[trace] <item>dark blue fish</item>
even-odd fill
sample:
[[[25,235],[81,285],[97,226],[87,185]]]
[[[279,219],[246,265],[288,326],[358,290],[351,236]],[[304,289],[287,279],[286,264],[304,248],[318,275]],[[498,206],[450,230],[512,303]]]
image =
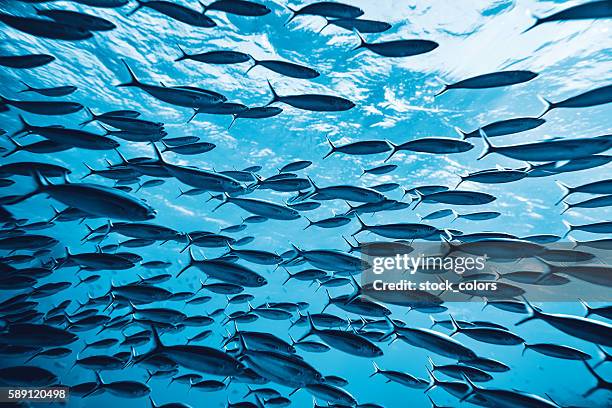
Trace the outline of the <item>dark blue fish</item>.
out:
[[[608,85],[602,87],[596,88],[572,97],[566,99],[559,102],[552,102],[542,97],[542,99],[546,105],[544,112],[539,116],[542,117],[551,110],[558,108],[578,108],[589,107],[606,104],[612,102],[612,85]]]
[[[250,17],[256,17],[263,16],[270,13],[272,11],[266,6],[253,1],[241,0],[216,0],[208,5],[203,5],[204,9],[204,13],[210,10],[215,11],[219,11],[231,14]]]
[[[23,101],[8,99],[0,95],[0,105],[9,105],[21,110],[31,113],[42,115],[64,115],[78,112],[85,107],[81,104],[76,102],[60,101]]]
[[[209,64],[234,64],[246,62],[251,59],[250,55],[240,52],[234,51],[220,50],[204,52],[205,53],[190,54],[186,53],[179,45],[177,45],[182,55],[174,60],[177,61],[182,61],[187,59]]]
[[[462,80],[453,84],[445,84],[443,89],[434,96],[438,96],[451,89],[482,89],[508,86],[527,82],[537,77],[538,74],[530,71],[518,70],[514,70],[510,71],[502,71],[491,73],[481,75]]]
[[[57,23],[83,30],[90,31],[109,31],[115,29],[116,25],[106,19],[96,16],[69,10],[55,9],[41,9],[35,8],[37,15],[50,18]]]
[[[408,40],[399,40],[371,43],[366,42],[364,38],[357,32],[361,43],[352,49],[355,50],[365,48],[381,56],[388,57],[405,57],[418,55],[430,52],[438,48],[439,44],[433,41],[429,40],[414,39]]]
[[[379,33],[384,32],[390,29],[392,25],[386,22],[372,20],[352,18],[339,18],[335,19],[326,19],[326,23],[319,32],[320,34],[327,26],[332,25],[343,28],[350,31],[356,30],[361,33]]]
[[[46,54],[28,54],[24,55],[12,55],[0,56],[0,66],[3,66],[13,68],[24,69],[33,68],[45,65],[55,60],[54,56]]]
[[[146,0],[136,0],[138,4],[135,8],[128,13],[128,16],[133,14],[142,8],[146,7],[157,11],[173,19],[195,27],[211,28],[216,26],[216,23],[202,12],[199,12],[187,7],[171,2],[160,0],[144,1]]]
[[[335,96],[318,94],[308,94],[290,95],[282,96],[278,95],[268,80],[268,85],[273,97],[268,105],[277,102],[285,103],[296,108],[311,111],[331,112],[336,111],[346,111],[355,107],[355,104],[349,100],[344,98]]]
[[[19,81],[27,88],[18,92],[22,93],[27,92],[32,92],[37,93],[44,96],[55,97],[59,97],[68,95],[72,93],[77,90],[77,87],[69,85],[65,86],[61,86],[45,88],[34,88],[22,81]]]
[[[612,18],[612,3],[608,0],[602,0],[598,1],[593,1],[582,4],[576,5],[541,18],[536,17],[536,22],[524,31],[524,33],[542,24],[549,22],[570,21],[590,19]]]
[[[364,11],[357,7],[337,2],[322,1],[324,2],[315,2],[296,10],[288,7],[292,14],[292,15],[285,24],[286,25],[298,16],[307,15],[335,18],[357,18],[364,14]]]
[[[76,41],[90,38],[94,35],[90,31],[80,28],[54,22],[47,19],[34,18],[14,16],[6,13],[0,13],[0,21],[15,29],[34,36],[39,37],[52,39],[69,40]]]
[[[537,128],[546,122],[544,119],[527,117],[522,117],[494,122],[470,132],[465,132],[459,128],[455,128],[460,135],[462,135],[463,139],[480,137],[480,129],[482,129],[489,137],[493,137],[518,133]]]
[[[320,76],[319,72],[311,68],[301,65],[289,62],[278,60],[258,60],[252,57],[254,64],[246,71],[245,75],[250,71],[257,66],[262,66],[272,71],[285,76],[300,79],[312,79]]]

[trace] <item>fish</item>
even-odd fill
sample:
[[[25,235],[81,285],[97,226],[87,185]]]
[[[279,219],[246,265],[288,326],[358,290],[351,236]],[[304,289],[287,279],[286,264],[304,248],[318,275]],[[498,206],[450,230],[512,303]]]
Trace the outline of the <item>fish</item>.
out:
[[[181,5],[166,1],[158,0],[145,1],[143,0],[137,0],[137,6],[128,13],[128,17],[132,15],[143,8],[150,8],[175,20],[195,27],[210,28],[217,26],[215,22],[203,13]]]
[[[511,158],[518,160],[538,162],[553,160],[569,160],[586,157],[609,150],[612,146],[612,135],[604,135],[596,137],[583,137],[568,139],[561,139],[537,142],[519,145],[499,146],[493,146],[481,128],[480,133],[485,144],[482,152],[478,159],[478,161],[492,153],[496,153]]]
[[[276,73],[289,77],[300,79],[313,79],[319,77],[320,73],[316,70],[305,66],[290,62],[278,60],[259,60],[251,57],[253,64],[245,73],[246,76],[254,67],[261,66]]]
[[[451,84],[445,84],[442,90],[438,92],[435,96],[439,96],[449,90],[454,89],[484,89],[508,86],[524,83],[535,79],[538,75],[538,73],[526,70],[510,70],[506,71],[500,71],[476,76]]]
[[[45,194],[71,207],[77,208],[88,214],[95,216],[107,217],[127,220],[138,221],[151,219],[155,217],[155,211],[152,207],[122,191],[101,185],[82,183],[51,184],[43,180],[37,172],[34,177],[37,186],[35,190],[22,198],[21,201],[38,194]]]
[[[7,137],[8,141],[15,147],[11,150],[6,152],[2,157],[8,157],[12,155],[21,151],[37,154],[42,154],[59,152],[71,149],[73,146],[56,142],[51,140],[44,140],[36,142],[31,143],[27,145],[22,145],[18,143],[11,137]]]
[[[541,354],[549,356],[563,359],[574,360],[588,360],[592,358],[590,355],[582,351],[572,347],[555,344],[547,343],[542,343],[532,344],[524,343],[523,355],[528,350],[533,350]]]
[[[355,18],[340,18],[330,19],[326,18],[326,24],[319,30],[319,34],[326,28],[331,25],[339,27],[349,31],[356,30],[361,33],[381,33],[389,30],[393,26],[389,23],[380,21]]]
[[[40,135],[51,141],[63,145],[93,150],[110,150],[118,148],[121,145],[113,139],[82,130],[51,126],[38,126],[28,123],[20,114],[19,119],[22,127],[17,133],[36,134]]]
[[[524,339],[515,334],[503,329],[483,327],[461,327],[454,319],[451,314],[450,318],[453,325],[453,330],[449,337],[452,337],[456,334],[461,333],[476,340],[492,344],[505,345],[516,345],[524,343]]]
[[[236,113],[232,115],[233,117],[228,129],[232,127],[236,120],[240,118],[259,119],[263,119],[273,117],[279,115],[283,111],[280,107],[266,106],[261,107],[255,107],[247,108],[247,110]]]
[[[168,146],[165,141],[161,138],[161,142],[164,148],[161,152],[163,153],[169,151],[179,154],[184,155],[194,155],[208,152],[216,148],[215,144],[207,142],[199,142],[187,144],[183,144],[176,146]]]
[[[0,95],[0,104],[9,105],[26,112],[42,115],[64,115],[78,112],[85,107],[81,104],[76,102],[62,101],[23,101],[8,99]]]
[[[44,96],[55,97],[67,96],[77,90],[76,86],[69,85],[46,88],[34,88],[22,81],[19,81],[27,88],[18,92],[22,93],[27,92],[32,92],[37,93]]]
[[[539,117],[543,116],[547,113],[554,109],[561,108],[580,108],[596,106],[606,104],[612,102],[612,85],[608,85],[593,89],[558,102],[552,102],[544,98],[541,98],[545,105],[545,109]]]
[[[272,99],[266,106],[279,102],[287,104],[295,108],[309,111],[326,112],[346,111],[351,109],[356,106],[353,102],[345,98],[330,95],[316,94],[303,94],[279,96],[268,80],[268,85],[269,89],[272,94]]]
[[[364,203],[377,203],[385,200],[385,196],[378,191],[363,187],[341,185],[322,187],[318,187],[310,177],[308,178],[313,188],[313,192],[310,194],[310,198],[317,200],[330,200],[341,199],[347,201],[352,201]]]
[[[25,54],[23,55],[8,55],[0,56],[0,66],[9,67],[9,68],[26,69],[34,68],[46,65],[54,61],[55,57],[51,55],[47,54]]]
[[[592,1],[567,8],[545,17],[536,17],[536,22],[525,30],[522,32],[524,33],[533,29],[545,23],[551,22],[570,21],[589,19],[609,18],[612,17],[612,7],[609,1],[605,0],[599,1]]]
[[[561,182],[557,181],[557,185],[562,189],[563,193],[562,197],[555,203],[556,205],[560,203],[566,199],[570,195],[576,193],[601,194],[612,194],[612,179],[606,179],[583,184],[575,187],[571,187]]]
[[[588,317],[591,315],[596,315],[608,318],[609,320],[612,316],[612,308],[609,306],[594,307],[589,305],[583,300],[579,298],[580,303],[582,304],[586,311],[584,317]]]
[[[448,138],[436,137],[431,137],[412,140],[398,145],[391,143],[392,151],[389,156],[385,159],[385,163],[399,151],[407,150],[406,151],[429,153],[436,154],[446,154],[466,152],[474,148],[474,145],[466,141]]]
[[[364,14],[363,10],[357,7],[337,2],[322,1],[309,4],[299,9],[293,9],[288,7],[292,14],[285,24],[286,25],[290,23],[294,19],[299,16],[309,15],[336,18],[357,18]]]
[[[183,107],[196,108],[204,107],[225,102],[225,98],[218,94],[204,91],[190,87],[168,87],[142,83],[137,78],[125,60],[121,59],[130,76],[130,81],[116,85],[119,87],[135,87],[140,89],[157,99],[170,104]]]
[[[463,375],[469,378],[475,382],[486,382],[492,380],[493,378],[490,374],[478,368],[467,366],[469,365],[455,364],[439,365],[435,365],[430,356],[429,361],[432,367],[432,371],[434,372],[438,371],[453,378],[458,379],[463,379]]]
[[[390,381],[395,382],[408,387],[418,389],[423,389],[427,387],[428,383],[427,381],[417,378],[407,373],[402,372],[393,370],[385,370],[381,369],[374,361],[373,363],[374,369],[374,373],[371,374],[370,377],[377,375],[382,375]]]
[[[253,214],[265,217],[270,219],[283,220],[294,220],[299,218],[302,216],[295,209],[268,201],[264,200],[236,197],[232,197],[227,194],[224,194],[222,201],[215,209],[216,210],[227,203],[231,203]]]
[[[438,43],[434,41],[428,40],[417,39],[388,41],[372,43],[369,43],[356,31],[360,41],[360,44],[353,48],[353,50],[364,48],[380,56],[396,58],[413,56],[428,53],[439,47]]]
[[[327,137],[327,141],[330,146],[330,151],[322,158],[324,159],[337,152],[352,155],[368,155],[386,152],[393,149],[390,143],[384,140],[373,140],[353,142],[342,146],[335,146]]]
[[[491,203],[497,199],[496,197],[491,194],[473,191],[457,190],[440,191],[427,194],[423,194],[419,190],[415,190],[418,196],[416,206],[423,202],[448,204],[453,205],[478,205]]]
[[[480,137],[480,129],[482,129],[488,137],[494,137],[519,133],[534,129],[546,123],[546,120],[541,118],[523,117],[508,119],[495,122],[488,124],[470,132],[466,132],[457,127],[454,129],[461,135],[463,139],[474,138]]]
[[[567,237],[571,232],[576,231],[581,231],[593,233],[599,233],[604,234],[612,232],[612,222],[608,221],[598,222],[580,225],[573,225],[568,223],[567,221],[563,220],[564,225],[568,228],[564,236]]]
[[[186,53],[181,47],[177,45],[182,55],[174,60],[175,62],[182,61],[187,59],[209,64],[234,64],[246,62],[251,60],[251,56],[242,52],[221,50],[204,52],[205,53],[190,54]]]
[[[84,13],[77,12],[69,10],[55,9],[39,9],[35,7],[35,10],[37,15],[49,18],[57,23],[83,30],[90,31],[109,31],[115,29],[116,25],[106,19],[96,16]]]
[[[524,299],[530,315],[518,321],[515,325],[520,325],[532,320],[542,320],[557,329],[571,336],[604,346],[610,347],[612,343],[610,336],[612,332],[612,325],[607,323],[585,318],[563,314],[557,314],[547,313],[533,307],[529,301]]]
[[[72,41],[86,40],[94,36],[90,31],[82,28],[70,26],[45,19],[37,18],[15,16],[7,13],[0,13],[0,21],[14,29],[31,35],[37,37],[61,40]]]
[[[210,10],[215,11],[219,11],[240,16],[255,17],[260,17],[268,14],[272,11],[266,6],[256,2],[244,0],[216,0],[211,3],[202,7],[204,8],[203,12],[205,13]]]
[[[419,223],[397,223],[378,225],[367,225],[357,214],[356,216],[360,224],[360,229],[351,235],[354,236],[363,231],[367,231],[387,238],[402,239],[412,240],[426,238],[440,233],[440,230],[432,226]]]
[[[383,165],[368,169],[364,169],[362,175],[369,174],[379,175],[388,173],[394,171],[399,166],[395,165]]]

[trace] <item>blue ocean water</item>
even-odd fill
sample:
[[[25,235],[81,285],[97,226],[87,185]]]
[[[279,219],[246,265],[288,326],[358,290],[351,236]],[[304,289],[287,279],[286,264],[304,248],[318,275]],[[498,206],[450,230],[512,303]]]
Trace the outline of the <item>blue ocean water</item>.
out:
[[[217,146],[212,151],[191,157],[165,152],[167,162],[217,171],[236,170],[260,164],[262,177],[273,176],[281,166],[302,158],[314,163],[299,174],[307,174],[320,186],[347,184],[366,186],[394,182],[406,188],[432,184],[454,187],[462,174],[498,166],[514,168],[525,164],[496,154],[477,161],[483,141],[470,138],[476,147],[466,153],[443,155],[399,152],[388,162],[399,166],[392,174],[360,176],[363,169],[381,165],[387,155],[353,156],[337,153],[322,159],[329,149],[327,137],[336,145],[381,138],[396,143],[429,136],[460,138],[454,127],[470,131],[493,121],[523,116],[538,116],[545,108],[538,96],[555,101],[608,84],[612,78],[610,20],[549,23],[522,34],[534,21],[532,15],[543,16],[581,1],[350,1],[365,11],[364,18],[389,22],[393,27],[383,34],[365,34],[367,41],[418,38],[434,40],[441,45],[431,53],[405,58],[385,58],[362,49],[351,51],[360,41],[355,33],[331,26],[319,33],[325,21],[318,16],[300,16],[284,27],[294,3],[265,0],[272,13],[254,19],[212,11],[207,13],[218,25],[213,28],[190,27],[146,7],[129,16],[135,2],[117,9],[95,8],[64,1],[36,4],[41,8],[59,8],[91,13],[112,21],[118,28],[77,42],[42,39],[2,26],[0,49],[3,55],[46,52],[57,57],[50,65],[24,71],[0,67],[0,95],[14,99],[43,99],[32,94],[20,94],[23,82],[36,87],[75,85],[79,90],[64,99],[80,102],[97,113],[121,109],[139,110],[142,119],[163,122],[169,137],[196,136]],[[493,194],[498,200],[477,209],[502,212],[495,220],[474,222],[444,219],[429,221],[438,228],[457,228],[465,233],[493,231],[523,236],[538,234],[566,234],[563,220],[575,225],[612,219],[610,208],[572,210],[560,216],[561,207],[553,205],[562,195],[554,180],[573,186],[611,177],[610,164],[593,169],[543,178],[528,178],[508,184],[482,185],[466,182],[461,188]],[[457,335],[458,339],[482,356],[500,360],[512,368],[484,386],[527,391],[542,396],[547,393],[564,406],[611,406],[610,391],[598,391],[586,400],[581,395],[596,382],[581,362],[556,359],[528,351],[522,356],[523,346],[495,346]],[[345,112],[309,112],[278,103],[284,110],[279,116],[260,120],[238,119],[230,129],[231,116],[201,114],[187,124],[192,110],[165,104],[137,89],[115,87],[129,78],[120,58],[125,58],[142,82],[195,86],[213,90],[247,106],[263,106],[272,99],[266,79],[280,95],[315,93],[338,95],[353,101],[357,107]],[[470,406],[438,388],[428,394],[373,376],[372,361],[333,350],[322,354],[298,352],[324,375],[339,375],[350,382],[345,388],[361,403],[372,402],[385,407],[430,406],[427,394],[440,406]],[[188,187],[171,178],[161,185],[134,193],[158,211],[154,222],[184,232],[199,230],[215,232],[240,222],[250,214],[229,203],[212,212],[218,201],[207,201],[209,195],[176,197]],[[295,245],[303,249],[348,249],[343,239],[358,228],[357,220],[336,229],[307,228],[305,217],[292,221],[271,220],[251,225],[233,237],[255,236],[248,248],[283,253]],[[581,109],[555,109],[545,116],[547,123],[528,132],[493,138],[494,145],[516,144],[560,137],[584,137],[608,134],[612,126],[610,104]],[[454,317],[467,320],[489,320],[509,327],[530,342],[561,343],[596,355],[599,349],[536,320],[514,328],[521,316],[471,302],[446,304]],[[278,59],[296,62],[318,70],[322,75],[312,80],[292,79],[257,66],[245,75],[250,64],[216,65],[176,60],[181,54],[177,45],[191,52],[224,49],[245,52],[257,59]],[[287,275],[282,268],[247,264],[268,279],[268,285],[247,291],[255,296],[254,305],[275,301],[308,302],[310,312],[319,312],[328,300],[325,291],[307,283],[294,281],[282,286]],[[150,380],[151,396],[157,404],[180,401],[195,407],[215,407],[242,401],[247,385],[233,382],[224,390],[207,394],[164,378]],[[69,167],[73,182],[88,174],[83,162],[97,170],[120,160],[116,152],[73,149],[44,156],[21,152],[1,161],[43,161]],[[427,356],[440,363],[450,360],[398,341],[380,344],[385,356],[375,359],[381,368],[406,372],[427,380]],[[123,271],[101,271],[101,280],[69,289],[39,301],[44,311],[66,299],[81,300],[107,293],[110,284],[124,284],[157,273],[138,267]],[[482,90],[453,90],[434,98],[443,85],[477,75],[507,69],[531,70],[540,74],[535,80],[510,87]],[[101,338],[95,330],[81,332],[70,356],[56,361],[38,358],[33,362],[54,372],[67,386],[95,380],[93,371],[71,366],[85,343]],[[58,224],[42,232],[60,240],[52,254],[61,258],[65,245],[73,252],[95,251],[94,243],[81,244],[87,225],[95,228],[106,221],[100,219]],[[172,262],[167,271],[175,275],[189,260],[180,242],[130,249],[145,259]],[[9,208],[16,216],[34,222],[49,219],[58,203],[40,196]],[[417,217],[446,206],[427,203],[413,209],[364,215],[367,224],[420,221]],[[108,393],[83,399],[72,397],[68,406],[150,406],[147,398],[125,400]],[[288,341],[288,333],[298,338],[305,328],[289,328],[290,321],[260,320],[238,326],[243,330],[270,332]],[[83,112],[57,117],[21,113],[32,124],[77,127],[88,115]],[[198,290],[203,274],[194,268],[160,285],[174,292]],[[163,301],[155,306],[177,308],[189,315],[206,314],[227,304],[225,295],[213,295],[212,302],[200,306]],[[414,327],[430,327],[430,315],[389,305],[395,317]],[[146,370],[138,367],[102,372],[103,381],[147,379]],[[315,221],[349,209],[342,200],[333,200],[304,215]],[[154,156],[150,144],[121,141],[120,151],[125,157]],[[578,302],[541,304],[544,311],[580,315],[585,312]],[[1,10],[18,15],[33,15],[33,4],[3,0]],[[249,197],[283,203],[295,194],[256,189]],[[40,282],[78,281],[76,268],[62,268]],[[28,177],[16,177],[17,184],[3,189],[4,195],[26,193],[35,187]],[[181,332],[162,336],[166,344],[183,344],[201,328],[188,328]],[[201,344],[219,348],[227,328],[217,322],[211,328],[216,332]],[[2,113],[0,127],[10,132],[18,128],[17,109]],[[312,396],[304,389],[290,397],[294,407],[312,406]],[[196,258],[221,256],[226,249],[196,248]],[[116,243],[127,239],[113,233],[102,244]],[[112,181],[91,175],[88,181],[111,186]],[[604,364],[597,371],[605,378],[612,376],[612,370]],[[22,364],[23,359],[7,357],[2,366]],[[350,292],[350,286],[329,290],[335,296]],[[575,232],[574,239],[594,239],[592,234]],[[269,383],[286,397],[292,389]],[[386,193],[389,198],[402,199],[401,189]],[[332,306],[327,311],[345,318],[347,313]],[[1,301],[15,295],[15,291],[0,291]],[[99,133],[100,127],[90,123],[85,129]],[[460,213],[474,210],[469,207],[453,206]],[[151,345],[137,347],[137,354],[146,352]],[[231,305],[228,312],[247,308]],[[194,1],[180,3],[198,9]],[[118,347],[103,352],[127,351]],[[31,136],[18,141],[39,140]]]

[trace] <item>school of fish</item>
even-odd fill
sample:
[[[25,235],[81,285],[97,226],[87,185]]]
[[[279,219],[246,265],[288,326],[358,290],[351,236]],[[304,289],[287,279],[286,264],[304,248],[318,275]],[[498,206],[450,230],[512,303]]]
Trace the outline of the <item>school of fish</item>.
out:
[[[164,408],[211,407],[210,396],[228,408],[301,407],[386,407],[352,381],[357,378],[381,395],[389,382],[401,386],[400,405],[442,407],[440,400],[453,401],[451,406],[526,407],[612,406],[612,378],[606,380],[605,367],[612,359],[612,302],[591,302],[580,292],[572,300],[586,311],[583,315],[555,312],[555,305],[530,299],[530,287],[562,289],[572,282],[611,288],[612,267],[588,251],[612,249],[612,186],[612,134],[561,134],[537,141],[524,141],[521,136],[547,123],[552,110],[588,115],[589,109],[605,106],[611,118],[612,84],[583,88],[578,80],[574,92],[561,99],[542,98],[543,110],[524,117],[507,117],[466,130],[456,126],[457,134],[414,136],[406,127],[404,141],[390,140],[383,129],[372,129],[346,141],[322,131],[318,141],[300,139],[302,157],[289,157],[279,166],[265,162],[247,166],[239,153],[213,162],[206,156],[230,139],[207,139],[206,118],[226,117],[226,132],[245,145],[250,136],[240,131],[241,123],[256,123],[270,149],[274,149],[274,132],[267,127],[289,112],[305,112],[312,122],[341,121],[347,111],[363,109],[358,102],[333,89],[298,92],[284,89],[285,82],[316,83],[326,70],[309,66],[297,53],[304,45],[293,41],[292,59],[265,58],[208,43],[207,35],[233,20],[264,21],[286,36],[302,21],[320,23],[313,35],[351,34],[354,46],[342,52],[395,62],[424,59],[444,46],[433,34],[387,40],[385,34],[394,24],[369,18],[365,10],[348,2],[311,2],[295,5],[265,0],[215,0],[209,3],[156,0],[19,0],[0,6],[0,24],[8,44],[13,32],[49,45],[46,53],[0,52],[0,69],[17,76],[43,68],[52,71],[63,44],[103,43],[105,35],[119,27],[119,17],[137,22],[150,37],[178,27],[200,33],[201,46],[173,43],[173,64],[193,67],[193,78],[163,77],[152,49],[147,60],[116,52],[107,86],[122,97],[105,100],[113,109],[77,102],[86,89],[64,82],[59,71],[52,87],[26,80],[0,87],[0,387],[69,387],[69,406],[92,406],[103,395],[119,406]],[[485,254],[502,263],[524,259],[536,260],[543,269],[482,274],[478,280],[499,282],[499,297],[489,298],[477,290],[469,293],[476,301],[508,317],[515,327],[461,313],[461,304],[447,302],[433,292],[417,300],[377,301],[368,297],[359,279],[366,265],[359,253],[370,250],[383,257],[411,251],[416,242],[438,242],[450,252]],[[547,231],[519,236],[502,229],[482,229],[478,224],[505,218],[505,223],[521,223],[521,214],[508,215],[490,206],[505,200],[489,188],[535,178],[558,183],[561,190],[544,204],[552,213],[585,212],[590,220],[580,224],[565,222],[565,236]],[[576,401],[561,400],[552,382],[547,393],[531,391],[529,378],[515,376],[501,384],[495,378],[511,376],[515,365],[504,361],[504,349],[520,347],[526,362],[535,352],[550,359],[574,360]],[[477,59],[467,55],[476,75],[443,83],[429,96],[441,105],[452,92],[470,96],[496,87],[503,93],[544,78],[539,72],[511,67],[482,74]],[[482,148],[474,163],[515,163],[460,173],[445,183],[400,184],[389,177],[407,171],[406,155],[445,157],[458,162]],[[544,26],[611,23],[611,0],[558,3],[550,14],[525,21],[521,36],[537,36]],[[237,102],[198,78],[199,65],[223,70],[238,67],[245,76],[261,73],[265,99]],[[324,163],[342,167],[345,158],[359,160],[363,172],[337,182],[311,170]],[[171,211],[194,207],[212,220],[238,214],[239,223],[208,224],[190,212],[188,224],[174,225]],[[175,113],[175,123],[162,123],[156,109],[131,109],[137,97]],[[400,348],[406,359],[421,359],[419,373],[403,368],[402,361],[383,358],[391,347]],[[335,234],[335,247],[302,245],[299,236],[317,237],[321,232]],[[549,325],[558,336],[546,342],[533,340],[536,321]],[[564,184],[563,175],[593,169],[581,184]],[[266,226],[286,245],[272,249],[265,247],[266,235]],[[95,64],[83,68],[79,75],[108,78]],[[146,26],[149,16],[163,17],[169,26]],[[571,249],[551,250],[547,244],[570,241]],[[319,357],[338,358],[337,373]],[[426,314],[432,325],[415,324],[414,316]],[[359,360],[367,360],[371,371],[350,367]],[[310,153],[323,144],[328,150],[323,156]],[[392,216],[393,222],[375,221],[382,213]],[[497,349],[499,358],[489,358],[488,349]],[[65,151],[71,160],[53,160]],[[164,391],[178,385],[181,393]],[[170,184],[176,196],[166,196]]]

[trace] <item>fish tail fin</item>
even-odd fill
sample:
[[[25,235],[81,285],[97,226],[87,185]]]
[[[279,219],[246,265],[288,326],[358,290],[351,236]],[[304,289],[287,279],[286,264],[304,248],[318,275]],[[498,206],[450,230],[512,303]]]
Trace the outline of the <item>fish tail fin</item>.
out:
[[[284,267],[282,268],[285,270],[288,275],[287,279],[282,283],[283,286],[291,279],[293,278],[293,274],[292,274]]]
[[[355,246],[353,246],[351,242],[343,235],[342,236],[343,240],[348,244],[350,249],[349,248],[349,253],[350,253],[354,252],[355,248],[358,248]]]
[[[123,63],[127,70],[130,77],[130,81],[128,82],[117,84],[119,85],[116,86],[121,87],[140,86],[141,84],[130,67],[126,61],[122,57],[121,62]],[[139,2],[139,7],[142,1],[138,0]]]
[[[523,296],[524,301],[529,314],[530,315],[526,317],[519,321],[520,322],[515,323],[515,326],[521,325],[526,322],[528,321],[537,319],[541,317],[541,312],[536,308]]]
[[[310,177],[308,174],[307,176],[306,176],[312,186],[314,190],[314,193],[317,193],[319,190],[319,188]]]
[[[425,388],[424,393],[428,392],[440,384],[440,382],[435,376],[432,370],[427,366],[426,365],[426,370],[427,370],[430,381],[430,383],[426,389]]]
[[[367,226],[358,214],[355,214],[358,221],[360,225],[360,228],[354,233],[350,236],[354,236],[353,237],[361,232],[367,230],[368,228],[368,224]]]
[[[592,314],[593,310],[592,309],[583,299],[579,298],[578,299],[578,300],[582,305],[585,309],[585,316],[583,317],[588,317]]]
[[[328,292],[330,291],[326,289],[327,301],[322,310],[321,313],[325,312],[326,309],[331,305],[333,300],[330,293]]]
[[[374,372],[368,377],[372,377],[377,374],[381,372],[380,368],[376,363],[375,361],[372,361],[373,366],[374,370]]]
[[[555,182],[561,189],[563,193],[563,196],[554,204],[557,205],[560,203],[571,194],[573,193],[573,189],[569,186],[559,181],[555,181]]]
[[[288,20],[284,23],[284,26],[286,26],[298,16],[298,11],[288,6],[287,7],[287,8],[292,14]]]
[[[188,269],[194,265],[195,260],[191,247],[189,247],[189,252],[188,250],[189,257],[189,261],[187,265],[182,269],[179,272],[176,277],[178,278],[178,277]]]
[[[393,157],[398,150],[398,145],[395,144],[389,141],[386,142],[392,147],[392,148],[391,152],[388,157],[384,160],[384,164],[385,163]]]
[[[454,129],[462,138],[462,140],[466,140],[468,137],[468,133],[462,130],[462,129],[458,127],[454,127]]]
[[[81,180],[95,174],[95,170],[87,164],[88,163],[83,162],[83,165],[87,168],[89,172],[81,178]]]
[[[464,372],[461,373],[469,388],[465,395],[460,399],[460,402],[462,402],[469,398],[475,394],[477,390],[477,386],[474,384]]]
[[[14,148],[3,155],[2,157],[8,157],[16,153],[21,150],[23,150],[23,146],[21,145],[10,136],[7,136],[8,141],[14,146]]]
[[[29,85],[23,81],[21,80],[19,80],[20,83],[25,86],[26,89],[18,91],[20,93],[27,92],[33,90],[33,88]]]
[[[149,400],[151,407],[152,408],[157,408],[157,406],[154,401],[152,397],[150,396],[149,395]]]
[[[529,11],[530,16],[534,18],[535,18],[536,21],[530,26],[521,32],[521,34],[523,34],[529,31],[530,31],[544,22],[542,19],[534,15],[530,12]]]
[[[530,345],[528,343],[524,342],[523,345],[523,349],[521,355],[524,356],[525,352],[529,349]]]
[[[198,0],[198,1],[202,8],[202,14],[205,14],[208,9],[209,6],[205,4],[200,0]]]
[[[322,158],[324,159],[328,157],[332,154],[335,153],[337,148],[335,147],[327,135],[326,138],[326,139],[328,143],[330,146],[330,151]]]
[[[180,45],[180,44],[177,43],[176,45],[180,52],[181,52],[181,56],[175,59],[174,61],[176,62],[184,60],[189,58],[189,56]]]
[[[269,102],[264,106],[268,106],[274,103],[280,101],[279,96],[273,87],[269,80],[267,80],[267,82],[269,89],[272,94],[272,98],[270,102]]]
[[[565,238],[574,230],[574,226],[569,223],[568,221],[564,220],[562,220],[562,222],[567,229],[567,230],[563,236],[563,238]]]
[[[587,397],[589,396],[597,390],[604,387],[605,386],[609,383],[602,378],[588,363],[586,360],[582,360],[585,366],[589,372],[595,379],[598,383],[596,385],[592,387],[583,394],[583,397]]]
[[[542,96],[538,95],[538,99],[540,99],[545,105],[545,110],[537,117],[538,119],[542,117],[551,110],[557,107],[556,106],[553,102],[552,102]]]
[[[250,56],[253,61],[253,65],[252,65],[245,71],[244,76],[248,75],[249,72],[254,68],[259,65],[259,61],[251,56]]]
[[[32,128],[32,127],[25,119],[22,115],[18,115],[19,123],[20,121],[21,128],[13,133],[13,137],[23,133],[28,133]]]
[[[492,153],[495,152],[496,148],[490,142],[488,137],[485,132],[481,129],[479,129],[479,132],[484,143],[484,145],[483,150],[481,154],[476,160],[480,160]]]
[[[97,115],[95,115],[93,111],[88,107],[85,107],[86,112],[90,115],[90,118],[87,120],[80,123],[79,126],[82,127],[96,120],[97,120]]]
[[[186,123],[190,123],[200,112],[200,109],[198,108],[193,108],[194,112],[190,118],[186,121]],[[165,145],[165,143],[161,142]]]
[[[351,49],[351,51],[354,51],[364,47],[366,44],[366,42],[362,35],[356,30],[354,30],[355,33],[358,37],[360,42],[359,45],[358,45]]]
[[[461,328],[457,322],[452,315],[449,314],[450,320],[453,327],[453,331],[448,335],[451,337],[456,334],[460,332]]]
[[[152,146],[153,146],[156,157],[161,164],[163,165],[167,164],[163,158],[162,154],[159,149],[154,142],[151,142]]]
[[[428,356],[427,358],[430,365],[431,365],[432,371],[435,371],[437,367],[433,361],[431,357],[432,356]]]
[[[154,342],[154,347],[153,351],[160,352],[164,347],[163,343],[162,343],[158,332],[156,327],[152,325],[151,327],[152,337],[152,338]]]
[[[568,202],[563,201],[563,205],[564,207],[560,214],[562,214],[561,215],[565,213],[572,208],[572,205],[567,203]]]
[[[326,28],[330,25],[331,21],[328,18],[324,17],[322,18],[325,18],[326,22],[324,26],[318,31],[318,34],[321,34],[325,28]]]
[[[441,95],[450,89],[450,85],[446,84],[443,84],[443,86],[442,90],[441,90],[435,94],[434,93],[434,97],[437,97]]]
[[[308,225],[303,229],[305,230],[312,226],[313,224],[314,226],[314,222],[308,218],[308,217],[304,215],[304,218],[306,218],[308,222]]]
[[[228,130],[230,130],[236,121],[238,117],[238,115],[236,114],[232,114],[232,119],[227,129]]]
[[[136,0],[137,4],[136,7],[127,13],[127,16],[130,16],[137,12],[139,10],[146,5],[146,2],[141,0]]]
[[[415,192],[417,195],[417,197],[413,200],[417,202],[413,208],[414,211],[423,201],[424,203],[424,194],[422,194],[419,190],[415,190]]]
[[[224,193],[222,197],[222,201],[211,211],[214,212],[219,208],[229,202],[229,195],[226,193]]]
[[[317,331],[316,327],[314,325],[314,321],[313,323],[312,318],[309,311],[307,314],[307,320],[309,328],[307,332],[301,337],[298,340],[298,342],[303,340],[313,334]]]

